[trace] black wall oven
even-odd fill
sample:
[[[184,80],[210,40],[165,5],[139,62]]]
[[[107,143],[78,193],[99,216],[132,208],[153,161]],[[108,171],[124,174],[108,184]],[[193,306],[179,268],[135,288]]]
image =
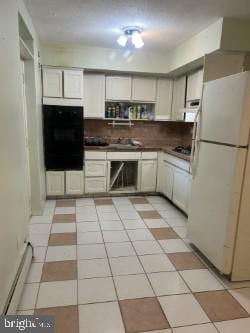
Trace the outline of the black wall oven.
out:
[[[47,170],[82,170],[83,168],[84,149],[83,142],[84,135],[83,130],[83,107],[75,106],[65,106],[43,105],[43,119],[44,141],[45,163]]]

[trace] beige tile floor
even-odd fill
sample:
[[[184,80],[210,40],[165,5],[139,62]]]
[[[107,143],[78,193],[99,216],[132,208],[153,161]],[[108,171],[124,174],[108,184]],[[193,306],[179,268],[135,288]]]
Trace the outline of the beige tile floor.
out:
[[[250,283],[230,283],[226,279],[216,275],[191,248],[186,237],[186,217],[166,200],[159,196],[143,197],[87,198],[72,200],[47,201],[43,216],[32,216],[30,227],[30,238],[34,248],[34,257],[18,309],[18,314],[49,314],[55,316],[55,333],[140,333],[250,333]]]

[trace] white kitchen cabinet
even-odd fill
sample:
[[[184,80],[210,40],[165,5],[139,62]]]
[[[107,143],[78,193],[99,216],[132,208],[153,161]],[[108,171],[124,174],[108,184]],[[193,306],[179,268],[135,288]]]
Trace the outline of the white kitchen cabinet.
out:
[[[132,80],[130,76],[106,76],[106,100],[125,101],[130,101],[131,99],[131,84]]]
[[[164,161],[163,161],[162,180],[162,191],[165,196],[169,199],[172,200],[173,190],[174,177],[175,169],[172,165]]]
[[[83,194],[84,190],[83,177],[83,171],[66,171],[66,194]]]
[[[64,98],[73,98],[82,99],[83,97],[83,71],[81,70],[71,70],[65,69],[64,72]]]
[[[87,118],[98,118],[102,119],[104,118],[105,108],[105,75],[101,74],[85,74],[84,77],[84,117]]]
[[[172,110],[172,120],[176,120],[175,121],[179,120],[183,120],[184,115],[182,110],[185,106],[186,86],[186,76],[182,76],[178,78],[177,77],[174,81],[173,88]]]
[[[46,185],[47,195],[64,195],[65,190],[64,179],[65,178],[64,171],[47,171],[46,174]]]
[[[193,72],[188,75],[187,82],[187,90],[186,101],[196,100],[201,98],[202,91],[203,77],[203,69],[200,69],[200,70]]]
[[[156,186],[157,168],[157,160],[143,160],[141,163],[141,191],[144,192],[152,192],[156,190]]]
[[[180,170],[182,169],[175,168],[174,174],[173,191],[173,195],[172,199],[175,204],[181,209],[185,212],[187,212],[188,205],[188,201],[190,189],[190,174],[185,171]]]
[[[106,176],[107,172],[107,162],[105,161],[95,161],[87,160],[89,161],[85,161],[85,177],[102,177]]]
[[[63,72],[61,69],[49,68],[44,68],[43,71],[43,96],[48,97],[55,97],[59,98],[63,97]]]
[[[100,193],[107,192],[107,181],[106,177],[86,177],[85,180],[85,193]]]
[[[83,100],[83,71],[78,69],[73,70],[57,68],[49,68],[43,67],[43,96],[46,98],[55,98],[63,100],[64,99],[72,99],[72,100],[76,99]],[[63,104],[63,102],[60,103]]]
[[[156,101],[155,116],[155,120],[170,120],[171,118],[172,97],[173,93],[173,80],[169,79],[161,78],[157,80],[157,94]]]
[[[156,100],[156,84],[157,82],[155,78],[139,77],[133,77],[132,82],[132,100],[134,101],[151,102],[155,102]]]

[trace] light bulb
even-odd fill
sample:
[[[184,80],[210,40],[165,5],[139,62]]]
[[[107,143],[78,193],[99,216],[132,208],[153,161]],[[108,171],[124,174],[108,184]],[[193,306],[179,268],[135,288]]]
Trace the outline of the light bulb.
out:
[[[135,47],[135,48],[139,48],[143,47],[144,43],[141,36],[139,31],[134,31],[132,35],[132,42]]]
[[[127,38],[128,39],[126,35],[121,35],[117,40],[118,44],[122,46],[123,47],[125,47],[127,42]]]

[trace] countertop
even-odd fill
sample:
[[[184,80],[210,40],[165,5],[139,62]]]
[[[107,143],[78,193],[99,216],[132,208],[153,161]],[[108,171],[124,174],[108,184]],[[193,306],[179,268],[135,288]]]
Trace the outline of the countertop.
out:
[[[104,146],[84,146],[85,151],[91,151],[95,150],[100,151],[108,151],[106,152],[115,151],[137,151],[141,152],[148,151],[162,151],[187,161],[190,161],[190,155],[188,155],[174,151],[173,150],[174,146],[164,145],[166,146],[148,146],[138,147],[131,149],[127,148],[129,149],[122,148],[124,149],[119,149],[114,147]]]

